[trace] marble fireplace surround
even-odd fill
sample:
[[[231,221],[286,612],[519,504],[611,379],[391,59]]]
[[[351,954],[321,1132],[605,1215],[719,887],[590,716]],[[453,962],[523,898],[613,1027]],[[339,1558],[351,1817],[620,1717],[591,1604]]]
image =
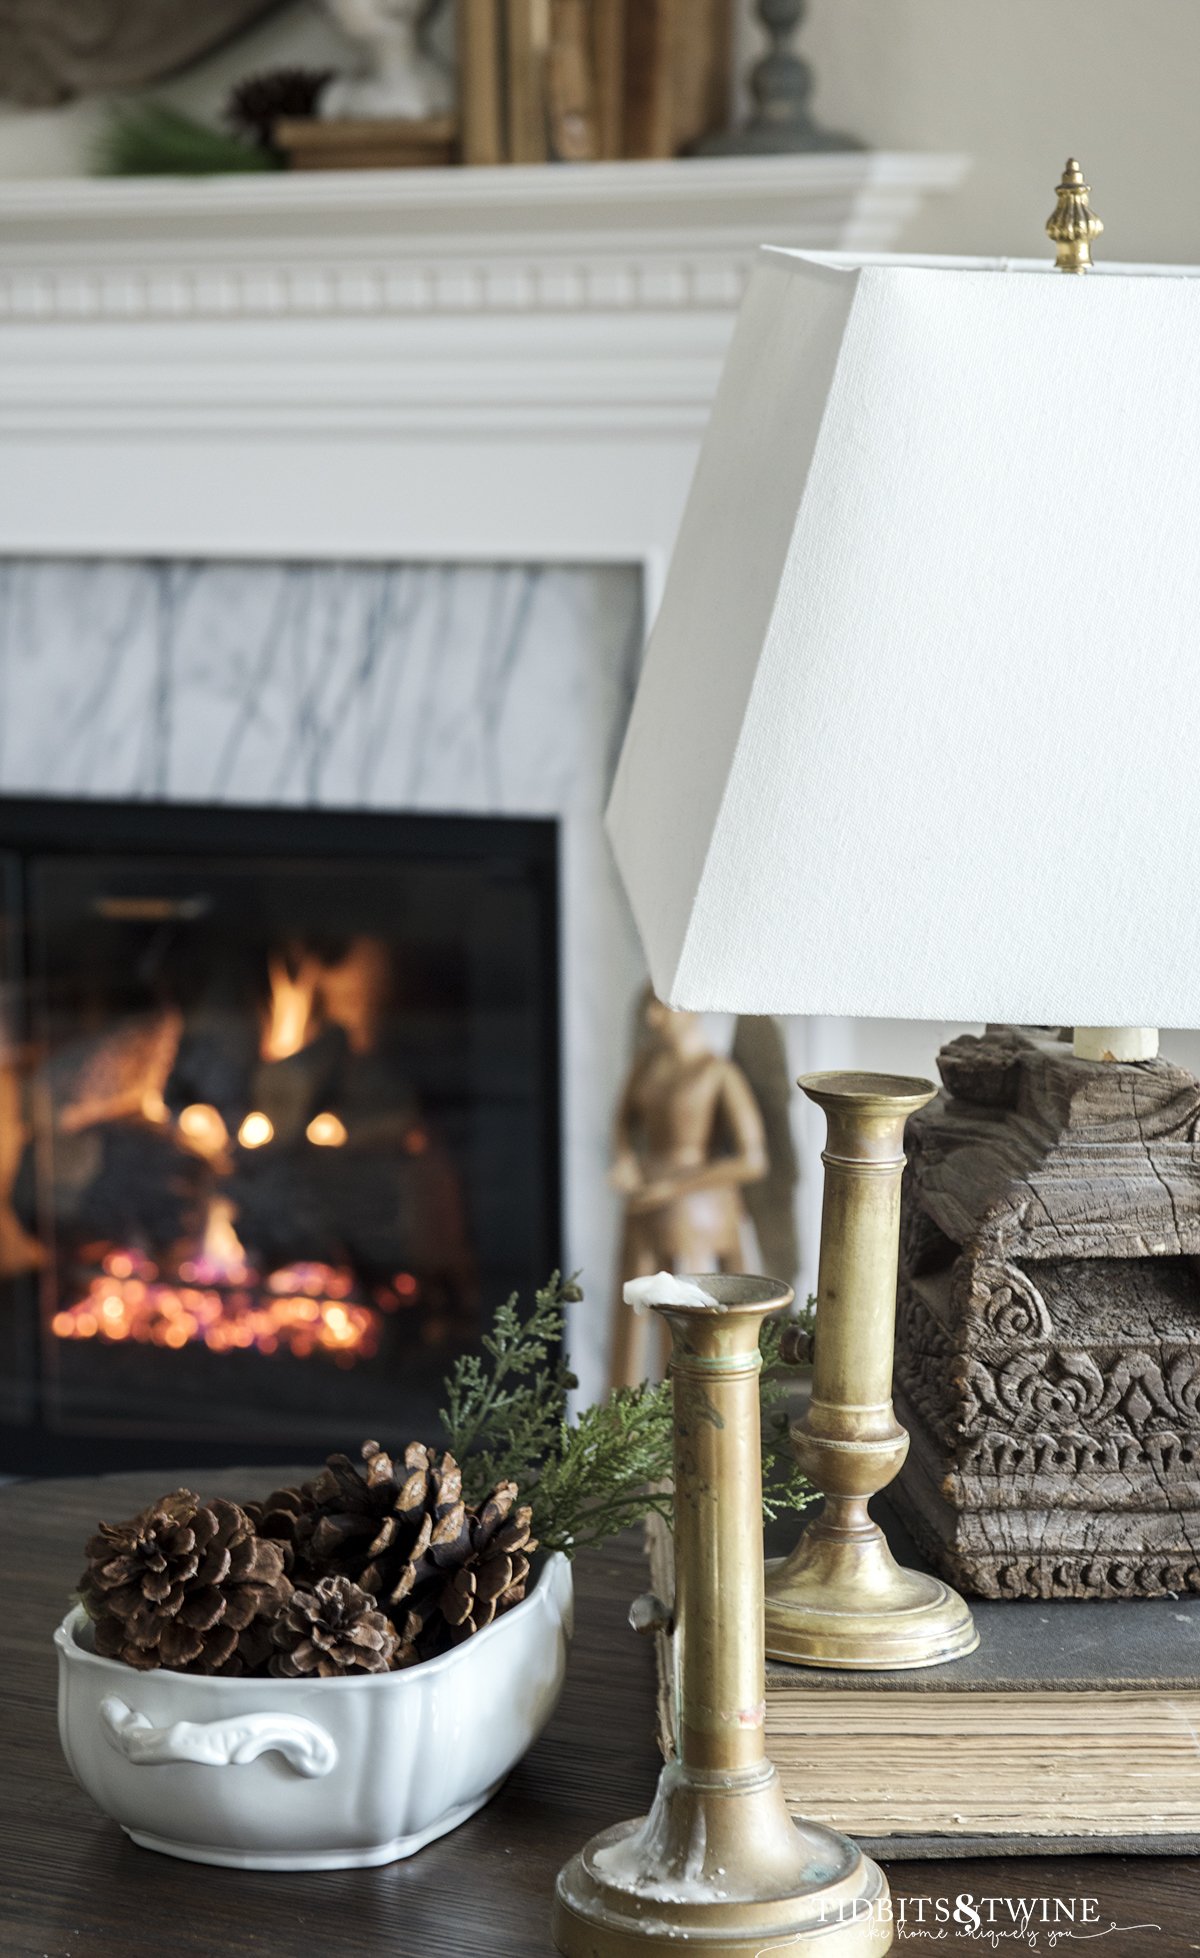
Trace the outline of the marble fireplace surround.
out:
[[[923,195],[959,181],[962,158],[865,154],[708,162],[239,180],[7,185],[0,204],[0,793],[121,797],[169,799],[557,815],[562,836],[565,1252],[590,1286],[571,1338],[585,1389],[602,1384],[616,1217],[605,1179],[611,1109],[643,966],[600,823],[647,617],[653,610],[745,272],[760,241],[849,249],[886,249]]]

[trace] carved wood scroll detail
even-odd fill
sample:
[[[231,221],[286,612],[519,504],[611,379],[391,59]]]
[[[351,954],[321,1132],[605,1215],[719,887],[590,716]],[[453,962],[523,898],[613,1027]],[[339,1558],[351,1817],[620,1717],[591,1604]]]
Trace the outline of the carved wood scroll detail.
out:
[[[942,1071],[950,1090],[910,1123],[896,1357],[896,1403],[913,1436],[912,1457],[894,1492],[906,1521],[939,1569],[955,1583],[988,1596],[1113,1597],[1200,1590],[1200,1167],[1191,1156],[1200,1085],[1170,1065],[1101,1068],[1076,1061],[1064,1043],[995,1028],[977,1042],[965,1036],[943,1052]]]

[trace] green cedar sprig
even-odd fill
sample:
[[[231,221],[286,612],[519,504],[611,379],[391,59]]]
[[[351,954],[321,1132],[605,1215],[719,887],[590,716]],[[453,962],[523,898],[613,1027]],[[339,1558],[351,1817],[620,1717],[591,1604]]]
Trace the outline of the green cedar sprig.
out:
[[[446,1402],[438,1415],[450,1450],[462,1469],[466,1500],[477,1503],[500,1480],[513,1479],[527,1496],[539,1466],[557,1445],[570,1391],[577,1385],[562,1350],[566,1305],[583,1297],[578,1284],[555,1273],[537,1294],[529,1318],[521,1319],[516,1293],[498,1308],[491,1332],[482,1336],[482,1352],[460,1356],[443,1384]]]
[[[763,1366],[760,1381],[760,1398],[763,1468],[763,1520],[773,1522],[783,1513],[802,1510],[814,1500],[817,1494],[799,1469],[790,1443],[791,1405],[796,1381],[795,1368],[781,1354],[781,1342],[789,1324],[811,1334],[815,1316],[815,1300],[810,1296],[804,1308],[790,1320],[777,1316],[763,1321],[760,1338]]]
[[[459,1358],[445,1383],[445,1406],[439,1413],[447,1444],[461,1466],[467,1500],[478,1501],[497,1481],[512,1479],[532,1506],[538,1538],[548,1548],[572,1552],[605,1541],[653,1511],[671,1517],[672,1421],[671,1392],[668,1382],[620,1389],[568,1419],[568,1395],[576,1383],[562,1354],[566,1305],[582,1297],[577,1283],[555,1276],[537,1293],[530,1317],[522,1319],[515,1294],[499,1309],[492,1331],[482,1339],[483,1353]],[[765,1321],[761,1339],[764,1362],[762,1378],[764,1517],[771,1522],[783,1511],[803,1508],[815,1494],[798,1471],[788,1440],[788,1408],[794,1377],[780,1356],[781,1321]]]
[[[111,176],[206,175],[263,171],[281,168],[283,159],[273,152],[211,127],[159,101],[133,101],[111,112],[98,137],[93,164],[97,174]]]

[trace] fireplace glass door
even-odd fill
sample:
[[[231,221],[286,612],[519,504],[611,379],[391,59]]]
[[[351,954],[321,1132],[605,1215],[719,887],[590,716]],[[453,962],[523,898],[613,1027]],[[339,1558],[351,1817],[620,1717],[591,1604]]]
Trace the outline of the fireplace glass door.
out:
[[[375,1433],[397,1442],[432,1430],[445,1368],[477,1338],[498,1297],[541,1281],[558,1254],[557,880],[555,826],[533,821],[32,803],[0,805],[0,1465],[16,1472],[156,1461],[310,1457]]]

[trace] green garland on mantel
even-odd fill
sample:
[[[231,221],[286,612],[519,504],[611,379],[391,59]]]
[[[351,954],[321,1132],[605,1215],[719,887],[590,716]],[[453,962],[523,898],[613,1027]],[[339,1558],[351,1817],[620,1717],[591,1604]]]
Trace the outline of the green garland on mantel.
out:
[[[159,101],[131,102],[111,112],[98,137],[93,161],[96,174],[108,176],[198,176],[279,170],[285,160],[275,151],[211,127]]]
[[[536,1532],[541,1545],[569,1553],[604,1541],[654,1512],[671,1519],[672,1420],[670,1383],[615,1389],[605,1399],[568,1417],[568,1397],[577,1384],[563,1349],[567,1305],[583,1297],[577,1282],[556,1275],[538,1292],[530,1314],[522,1319],[516,1294],[498,1309],[491,1332],[483,1336],[481,1352],[460,1357],[444,1383],[445,1403],[439,1414],[448,1447],[462,1468],[466,1499],[477,1502],[490,1487],[510,1479],[533,1507]],[[814,1492],[797,1467],[788,1440],[791,1382],[779,1346],[786,1321],[764,1320],[760,1342],[764,1362],[761,1380],[764,1518],[771,1522],[783,1511],[800,1510],[814,1499]]]

